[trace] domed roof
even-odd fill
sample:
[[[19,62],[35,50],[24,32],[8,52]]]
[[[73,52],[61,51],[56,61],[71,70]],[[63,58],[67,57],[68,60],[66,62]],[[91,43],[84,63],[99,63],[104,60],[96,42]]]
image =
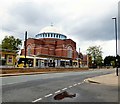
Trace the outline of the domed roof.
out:
[[[65,33],[63,33],[58,29],[55,27],[54,28],[53,25],[49,26],[48,26],[44,28],[40,31],[41,32],[34,36],[38,39],[39,38],[52,38],[63,39],[67,39],[67,36],[63,34]]]
[[[58,33],[62,34],[62,32],[58,29],[55,27],[51,25],[51,26],[44,27],[40,32],[41,33]]]

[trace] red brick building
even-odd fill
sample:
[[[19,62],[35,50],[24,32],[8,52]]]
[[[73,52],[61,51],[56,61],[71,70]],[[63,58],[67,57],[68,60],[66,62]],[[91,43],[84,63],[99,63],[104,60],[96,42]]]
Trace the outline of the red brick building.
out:
[[[52,66],[66,66],[66,65],[70,66],[75,64],[75,65],[77,64],[77,60],[76,60],[78,56],[78,54],[76,50],[76,42],[75,42],[71,39],[67,39],[67,36],[62,33],[56,28],[52,26],[48,26],[48,27],[43,28],[40,33],[35,36],[35,38],[28,38],[27,41],[27,56],[34,56],[42,58],[40,59],[45,58],[44,63],[43,67],[44,66],[49,66],[48,63],[52,63],[56,64]],[[23,49],[22,48],[21,55],[24,55],[25,54],[25,50]]]

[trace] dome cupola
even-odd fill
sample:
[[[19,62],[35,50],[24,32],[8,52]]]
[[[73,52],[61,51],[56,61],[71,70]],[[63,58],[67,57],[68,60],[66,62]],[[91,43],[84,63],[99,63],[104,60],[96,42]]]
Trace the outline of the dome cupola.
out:
[[[34,37],[38,38],[52,38],[63,39],[67,39],[67,37],[58,29],[52,25],[50,26],[45,27],[40,31],[41,32]]]

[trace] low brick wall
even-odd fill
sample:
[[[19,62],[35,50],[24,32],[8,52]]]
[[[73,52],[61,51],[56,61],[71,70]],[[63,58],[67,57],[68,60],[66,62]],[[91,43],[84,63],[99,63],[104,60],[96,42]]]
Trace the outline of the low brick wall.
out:
[[[4,74],[15,73],[23,73],[36,72],[58,72],[71,71],[81,71],[88,70],[88,68],[4,68],[0,70],[0,74]]]

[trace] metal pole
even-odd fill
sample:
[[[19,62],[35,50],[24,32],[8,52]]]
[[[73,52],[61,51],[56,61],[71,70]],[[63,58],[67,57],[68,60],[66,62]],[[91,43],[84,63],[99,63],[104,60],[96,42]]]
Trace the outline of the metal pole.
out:
[[[24,43],[25,51],[25,59],[24,64],[24,68],[26,68],[26,60],[27,62],[26,57],[27,45],[26,47],[27,43],[27,30],[25,33],[25,45]]]
[[[114,23],[115,21],[115,31],[116,43],[116,74],[118,77],[118,65],[117,52],[117,18],[115,17],[116,18],[111,18],[115,20]]]
[[[80,67],[80,57],[81,59],[80,54],[80,47],[79,50],[79,69]]]

